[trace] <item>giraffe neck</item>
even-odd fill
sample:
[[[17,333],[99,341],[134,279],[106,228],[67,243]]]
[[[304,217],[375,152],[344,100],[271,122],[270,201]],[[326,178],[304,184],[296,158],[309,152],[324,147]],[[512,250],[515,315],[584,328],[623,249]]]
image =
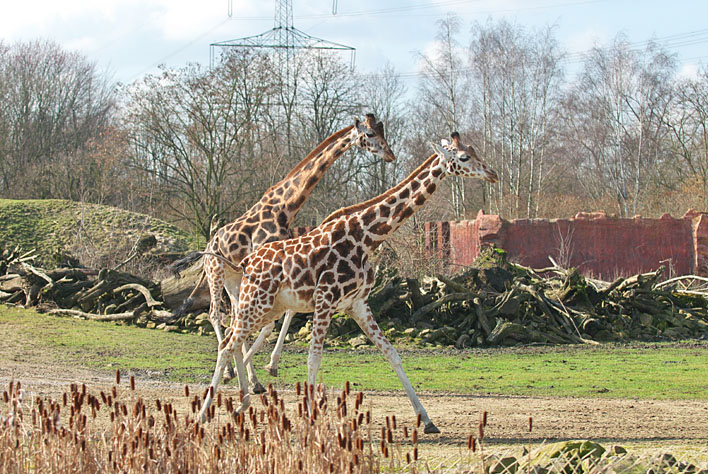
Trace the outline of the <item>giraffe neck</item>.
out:
[[[324,174],[341,155],[354,145],[357,134],[353,126],[349,126],[336,132],[326,139],[314,150],[310,153],[284,178],[273,186],[265,193],[264,197],[269,205],[277,206],[284,211],[287,216],[287,224],[289,225]]]
[[[446,168],[440,157],[436,153],[430,157],[397,186],[378,196],[350,210],[356,212],[357,220],[361,226],[363,234],[362,243],[372,251],[380,245],[423,205],[435,191],[442,180],[446,175]]]

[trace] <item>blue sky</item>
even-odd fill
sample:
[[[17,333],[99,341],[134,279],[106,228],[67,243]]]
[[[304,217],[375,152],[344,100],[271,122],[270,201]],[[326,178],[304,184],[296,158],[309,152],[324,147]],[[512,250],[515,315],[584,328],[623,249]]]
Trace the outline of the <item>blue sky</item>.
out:
[[[436,21],[452,12],[461,18],[463,26],[460,38],[466,44],[470,25],[475,21],[504,18],[530,29],[554,24],[560,45],[570,53],[582,52],[595,45],[607,44],[620,32],[624,32],[632,43],[640,44],[654,37],[678,57],[679,70],[686,75],[692,74],[700,64],[708,63],[708,2],[679,0],[670,1],[590,0],[414,0],[410,1],[336,0],[337,14],[333,15],[333,0],[293,0],[294,27],[314,36],[355,47],[357,68],[363,72],[377,71],[389,62],[405,77],[417,71],[416,54],[432,48],[437,30]],[[228,16],[228,0],[30,0],[9,2],[4,5],[0,17],[0,39],[7,44],[39,38],[52,39],[68,49],[81,51],[117,80],[127,84],[156,69],[160,63],[177,68],[190,61],[209,65],[209,43],[259,34],[274,27],[275,2],[271,0],[232,0],[232,17]]]

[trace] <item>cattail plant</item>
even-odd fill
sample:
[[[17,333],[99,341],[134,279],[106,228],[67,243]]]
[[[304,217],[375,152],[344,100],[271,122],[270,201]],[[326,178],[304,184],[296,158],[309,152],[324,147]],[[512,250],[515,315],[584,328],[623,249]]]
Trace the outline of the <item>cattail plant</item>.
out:
[[[371,411],[362,412],[364,396],[361,392],[354,395],[348,383],[335,404],[322,386],[297,384],[297,402],[289,407],[274,387],[246,412],[234,415],[233,398],[218,394],[209,416],[213,421],[205,425],[196,423],[193,410],[202,403],[202,397],[193,395],[185,385],[183,401],[177,403],[158,397],[153,400],[144,400],[137,389],[135,378],[130,376],[130,391],[119,391],[120,371],[116,371],[115,382],[109,393],[93,390],[84,384],[72,384],[57,400],[38,397],[25,408],[21,384],[13,381],[3,393],[0,408],[0,464],[5,472],[123,472],[127,473],[160,472],[346,472],[359,473],[380,472],[383,458],[395,472],[418,459],[417,445],[404,456],[400,446],[408,437],[408,427],[400,426],[403,436],[396,436],[400,424],[391,416],[381,434],[379,453],[373,450]]]

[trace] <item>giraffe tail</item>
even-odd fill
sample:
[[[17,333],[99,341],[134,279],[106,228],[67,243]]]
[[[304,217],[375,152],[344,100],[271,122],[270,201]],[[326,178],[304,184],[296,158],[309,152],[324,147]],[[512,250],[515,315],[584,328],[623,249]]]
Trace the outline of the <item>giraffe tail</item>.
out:
[[[170,316],[166,318],[166,322],[172,322],[185,316],[191,308],[193,304],[195,299],[194,297],[197,291],[204,281],[206,276],[204,269],[202,268],[199,279],[195,286],[187,298],[183,302],[180,306],[175,309]],[[192,252],[194,253],[198,253],[200,258],[202,256],[202,252]],[[183,260],[187,258],[186,256]]]
[[[190,296],[184,300],[182,304],[174,310],[170,316],[166,318],[166,322],[172,322],[183,317],[187,314],[191,307],[194,302],[194,298]]]

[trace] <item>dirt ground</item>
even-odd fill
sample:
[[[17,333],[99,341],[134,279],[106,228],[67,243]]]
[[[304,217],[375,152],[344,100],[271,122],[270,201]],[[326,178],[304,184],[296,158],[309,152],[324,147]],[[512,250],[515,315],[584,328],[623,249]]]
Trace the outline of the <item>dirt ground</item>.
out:
[[[644,400],[480,396],[443,393],[419,392],[420,397],[429,414],[441,431],[441,435],[425,435],[425,447],[430,453],[458,452],[470,433],[477,434],[480,418],[485,410],[488,414],[488,423],[485,432],[487,446],[523,445],[571,439],[592,439],[602,443],[644,447],[650,446],[699,448],[705,450],[708,446],[708,401],[666,401]],[[20,380],[31,400],[37,396],[59,398],[71,383],[86,383],[90,390],[104,390],[114,384],[114,378],[95,372],[63,366],[35,366],[16,361],[10,366],[0,367],[0,383],[4,389],[12,378]],[[386,415],[396,415],[398,422],[413,427],[415,423],[415,414],[402,391],[389,393],[369,392],[365,394],[366,403],[370,403],[374,420],[384,424]],[[186,410],[189,404],[184,395],[184,386],[159,380],[143,374],[136,376],[136,386],[146,400],[170,398],[177,409]],[[278,390],[290,403],[296,398],[292,387],[282,387]],[[224,387],[226,395],[237,395],[234,386],[230,384]],[[533,417],[533,431],[528,432],[529,417]],[[127,387],[128,374],[124,374],[122,384]],[[192,390],[204,388],[193,386]]]

